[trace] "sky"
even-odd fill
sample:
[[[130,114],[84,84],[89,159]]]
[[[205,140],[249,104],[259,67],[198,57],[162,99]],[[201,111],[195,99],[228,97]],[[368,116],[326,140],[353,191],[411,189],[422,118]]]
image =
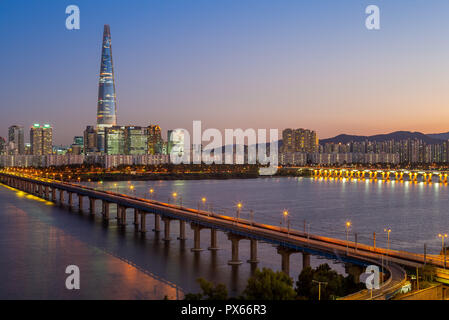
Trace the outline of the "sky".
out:
[[[50,123],[54,129],[54,143],[67,145],[89,125],[95,125],[103,25],[108,23],[111,28],[117,99],[117,116],[119,125],[140,125],[159,124],[164,131],[175,128],[191,129],[193,120],[201,120],[204,128],[279,128],[307,128],[316,130],[321,139],[343,133],[367,135],[403,130],[431,133],[449,132],[449,2],[444,0],[368,1],[346,0],[100,0],[0,0],[0,136],[6,137],[8,126],[15,124],[24,125],[28,141],[28,128],[35,123]],[[380,7],[380,30],[368,30],[365,26],[365,9],[370,3]],[[73,4],[80,8],[81,21],[80,30],[66,30],[66,7]]]

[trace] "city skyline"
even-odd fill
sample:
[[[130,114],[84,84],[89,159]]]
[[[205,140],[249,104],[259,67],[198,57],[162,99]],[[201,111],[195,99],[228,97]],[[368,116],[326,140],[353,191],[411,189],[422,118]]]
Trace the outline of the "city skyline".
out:
[[[10,111],[0,118],[1,136],[6,137],[8,127],[17,123],[25,128],[35,123],[50,123],[54,127],[55,145],[67,145],[89,125],[93,124],[98,82],[98,58],[103,24],[110,24],[114,30],[114,57],[121,125],[148,125],[155,122],[165,129],[183,127],[189,129],[193,120],[202,120],[207,127],[223,128],[313,128],[321,139],[344,133],[367,135],[403,130],[432,133],[449,131],[444,119],[449,115],[449,99],[446,80],[449,75],[449,41],[443,41],[445,18],[441,14],[449,5],[442,3],[428,7],[417,4],[412,8],[399,1],[395,4],[379,1],[382,12],[382,29],[373,33],[364,28],[364,4],[336,4],[329,1],[313,4],[288,1],[248,3],[231,2],[222,8],[220,0],[211,5],[201,1],[186,8],[180,1],[171,4],[145,3],[139,12],[122,7],[118,1],[90,3],[79,1],[82,22],[80,31],[67,31],[63,25],[65,4],[55,5],[36,3],[4,1],[0,6],[0,23],[9,25],[1,35],[5,45],[0,57],[5,64],[0,86],[2,105]],[[410,25],[409,20],[417,18],[418,11],[421,19]],[[324,3],[328,8],[325,13],[319,10]],[[33,55],[26,54],[34,47]],[[31,29],[31,23],[40,27]],[[128,14],[124,20],[121,13]],[[108,8],[100,12],[99,7]]]

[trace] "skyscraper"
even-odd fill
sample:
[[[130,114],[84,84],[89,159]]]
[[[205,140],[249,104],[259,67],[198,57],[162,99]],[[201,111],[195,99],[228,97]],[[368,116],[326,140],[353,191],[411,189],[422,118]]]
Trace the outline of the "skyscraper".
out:
[[[99,88],[97,110],[97,119],[98,141],[98,150],[104,152],[104,128],[115,126],[117,122],[116,115],[116,97],[114,75],[112,54],[110,26],[105,24],[104,28],[102,48],[101,63],[99,84]]]
[[[52,138],[52,129],[50,125],[46,124],[42,126],[38,124],[34,124],[30,130],[31,154],[34,155],[48,155],[53,153]]]
[[[9,152],[12,154],[20,154],[20,155],[24,154],[24,134],[23,127],[21,126],[14,125],[10,127],[9,126],[8,135],[8,141],[10,148]]]

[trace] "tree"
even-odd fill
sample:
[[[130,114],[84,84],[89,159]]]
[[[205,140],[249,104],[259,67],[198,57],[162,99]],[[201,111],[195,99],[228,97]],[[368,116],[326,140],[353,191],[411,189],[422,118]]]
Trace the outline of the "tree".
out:
[[[203,293],[194,294],[190,293],[185,295],[185,300],[228,300],[228,294],[227,289],[225,285],[220,283],[215,285],[213,283],[206,280],[202,278],[198,278],[197,280]]]
[[[263,268],[262,271],[256,268],[255,274],[248,279],[247,285],[243,293],[245,299],[252,300],[294,300],[296,297],[296,293],[293,288],[293,280],[286,274],[282,272],[275,272],[271,269]]]
[[[313,280],[326,283],[325,285],[321,285],[321,299],[324,300],[334,299],[354,292],[363,289],[364,285],[356,283],[351,275],[345,277],[332,270],[328,264],[323,264],[314,269],[307,267],[301,272],[296,283],[296,292],[300,298],[313,299],[318,300],[319,290],[318,284],[313,282]]]

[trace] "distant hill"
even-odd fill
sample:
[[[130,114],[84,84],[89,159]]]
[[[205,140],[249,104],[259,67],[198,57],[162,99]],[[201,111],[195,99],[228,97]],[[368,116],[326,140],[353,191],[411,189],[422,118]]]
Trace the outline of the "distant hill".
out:
[[[387,134],[384,134],[368,136],[364,136],[350,135],[342,134],[332,138],[324,139],[320,140],[320,144],[331,143],[347,143],[352,141],[355,142],[361,142],[366,140],[380,142],[391,140],[395,140],[397,141],[411,139],[418,139],[423,141],[428,144],[438,144],[447,139],[443,139],[444,135],[448,135],[449,138],[449,133],[435,134],[431,135],[427,135],[419,132],[401,131],[398,131]]]
[[[426,135],[434,139],[449,140],[449,132],[444,133],[432,134],[428,134]]]

